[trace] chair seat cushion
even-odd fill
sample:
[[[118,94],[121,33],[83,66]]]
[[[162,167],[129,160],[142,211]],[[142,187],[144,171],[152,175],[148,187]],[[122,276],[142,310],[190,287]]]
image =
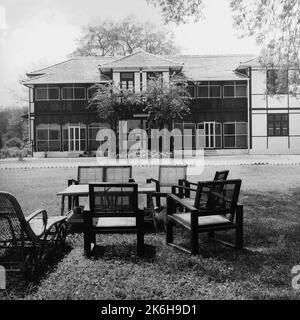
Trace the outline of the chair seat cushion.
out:
[[[93,227],[113,228],[124,227],[135,227],[136,225],[136,218],[134,217],[101,217],[99,218],[93,218]]]
[[[226,218],[225,216],[221,215],[213,215],[211,216],[202,216],[198,217],[198,226],[205,226],[223,224],[231,224],[231,221]],[[179,213],[177,214],[173,214],[173,219],[187,226],[191,226],[191,214],[189,213]]]

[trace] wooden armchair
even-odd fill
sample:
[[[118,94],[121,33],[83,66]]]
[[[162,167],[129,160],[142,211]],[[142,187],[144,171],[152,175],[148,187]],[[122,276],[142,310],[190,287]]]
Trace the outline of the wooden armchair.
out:
[[[64,244],[67,233],[66,222],[67,216],[56,216],[48,217],[46,210],[38,210],[26,217],[25,217],[19,204],[13,195],[6,192],[0,192],[0,252],[8,250],[12,251],[13,255],[8,255],[4,252],[0,256],[5,260],[0,263],[8,267],[13,267],[24,271],[27,276],[34,272],[39,265],[44,261],[51,249],[61,249]],[[13,257],[13,259],[6,261],[7,257]]]
[[[143,255],[144,249],[144,228],[143,224],[144,216],[142,210],[138,210],[138,185],[134,183],[121,184],[113,183],[104,183],[100,184],[89,184],[89,206],[85,208],[84,219],[84,250],[87,257],[91,256],[93,252],[93,248],[96,243],[96,234],[107,233],[137,233],[137,252],[139,255]]]
[[[167,193],[170,193],[173,185],[178,185],[178,184],[182,185],[182,181],[186,181],[187,177],[187,167],[186,165],[182,166],[170,165],[160,165],[159,168],[158,179],[151,178],[146,181],[149,185],[149,183],[153,183],[155,184],[156,198],[156,204],[157,208],[161,208],[161,199],[162,197],[166,197]]]
[[[243,248],[243,206],[237,204],[241,185],[241,180],[229,180],[225,181],[198,182],[198,184],[195,202],[193,206],[177,196],[173,194],[168,195],[167,201],[166,243],[172,246],[194,255],[198,253],[198,234],[203,232],[208,233],[210,238],[232,246],[230,243],[213,238],[216,231],[220,231],[234,229],[236,233],[235,238],[235,246],[238,250]],[[173,229],[174,225],[180,226],[187,230],[190,235],[191,249],[189,250],[173,243]],[[178,208],[184,208],[184,211],[179,211]]]
[[[195,197],[191,197],[191,193],[196,193],[197,189],[198,183],[194,183],[187,180],[181,180],[177,186],[176,185],[172,186],[172,193],[177,195],[181,198],[189,198],[193,199],[190,201],[193,201]],[[229,173],[229,169],[224,171],[216,171],[213,181],[226,181]]]

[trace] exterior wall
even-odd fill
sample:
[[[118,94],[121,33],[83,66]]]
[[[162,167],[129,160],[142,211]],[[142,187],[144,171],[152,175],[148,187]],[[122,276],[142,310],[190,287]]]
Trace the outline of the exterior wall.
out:
[[[63,156],[68,156],[78,154],[81,152],[65,150],[68,148],[64,137],[64,130],[69,130],[69,126],[80,126],[84,133],[84,143],[83,141],[81,151],[94,151],[96,143],[91,141],[90,132],[90,125],[102,122],[97,116],[96,109],[89,105],[86,94],[86,99],[80,100],[62,100],[61,94],[58,100],[52,101],[36,101],[35,88],[44,86],[36,86],[33,91],[33,101],[30,106],[32,119],[32,130],[33,150],[36,156],[43,156],[41,141],[37,136],[37,130],[48,130],[48,136],[50,136],[50,131],[53,126],[60,132],[60,142],[56,141],[60,146],[60,150],[56,150],[49,151],[48,155],[56,157],[58,151]],[[187,126],[192,124],[195,129],[193,133],[194,137],[194,143],[193,148],[196,148],[198,136],[196,130],[202,122],[216,122],[220,124],[221,128],[221,140],[220,145],[213,147],[213,149],[224,149],[223,123],[248,123],[247,106],[247,98],[223,98],[223,92],[224,86],[232,82],[224,82],[213,83],[221,87],[221,94],[219,98],[197,98],[197,96],[191,100],[191,114],[183,121]],[[135,78],[140,85],[147,82],[146,73],[141,73],[135,72]],[[62,85],[51,85],[59,88],[61,93],[63,87],[73,87],[72,83]],[[85,87],[86,92],[92,84],[76,84],[75,87]],[[124,112],[124,119],[136,119],[133,114],[127,114]],[[117,82],[120,78],[119,73],[113,73],[113,79]],[[168,81],[167,74],[163,73],[164,81]],[[141,110],[136,110],[135,114],[141,114]],[[237,150],[241,148],[237,146],[236,148],[227,148]],[[243,148],[247,149],[246,144]],[[50,149],[50,141],[48,145]],[[204,136],[206,134],[200,133]]]
[[[267,91],[267,73],[266,69],[262,69],[253,68],[251,71],[251,106],[250,110],[251,116],[250,122],[252,135],[251,137],[252,143],[251,154],[300,154],[300,94],[291,94],[269,95]],[[288,117],[288,136],[270,136],[268,132],[268,116],[272,114],[286,114]]]

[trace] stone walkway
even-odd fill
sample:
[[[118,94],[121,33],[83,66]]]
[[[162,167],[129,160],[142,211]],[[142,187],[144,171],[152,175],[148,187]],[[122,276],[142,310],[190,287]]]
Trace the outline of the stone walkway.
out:
[[[261,155],[256,156],[254,155],[236,155],[232,156],[206,156],[204,159],[204,166],[230,166],[253,165],[300,165],[300,155],[277,155],[279,156]],[[20,169],[29,170],[27,169],[46,168],[74,168],[80,165],[99,165],[96,158],[29,158],[25,158],[22,162],[17,159],[0,159],[0,170]],[[132,160],[130,164],[137,167],[142,166],[140,162]]]

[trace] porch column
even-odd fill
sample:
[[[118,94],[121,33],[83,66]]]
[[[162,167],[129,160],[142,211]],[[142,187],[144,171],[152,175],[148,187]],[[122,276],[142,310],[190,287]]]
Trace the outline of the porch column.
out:
[[[146,90],[147,86],[147,74],[148,73],[144,72],[142,74],[142,85],[143,91]]]
[[[163,81],[165,84],[169,84],[170,77],[169,72],[163,72]]]
[[[115,86],[118,87],[120,84],[120,73],[118,72],[113,72],[113,81]]]
[[[135,93],[139,93],[140,91],[140,86],[141,88],[140,81],[140,72],[135,72],[134,75],[134,89]]]

